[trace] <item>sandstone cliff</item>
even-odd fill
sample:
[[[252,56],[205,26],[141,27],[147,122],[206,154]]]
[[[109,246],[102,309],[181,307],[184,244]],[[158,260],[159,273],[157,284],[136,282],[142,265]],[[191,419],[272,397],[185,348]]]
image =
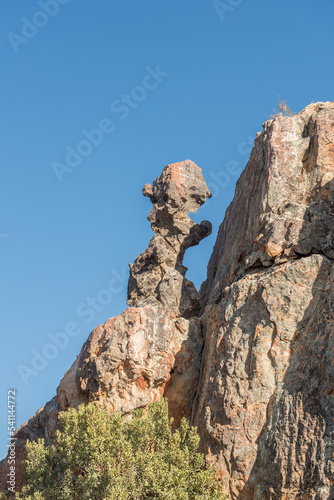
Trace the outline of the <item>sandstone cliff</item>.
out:
[[[59,385],[56,397],[17,431],[19,454],[24,457],[24,440],[45,436],[49,443],[57,426],[57,412],[93,399],[127,415],[164,395],[168,398],[171,415],[178,421],[184,415],[198,426],[202,448],[209,462],[214,463],[232,499],[328,500],[334,498],[334,336],[333,332],[334,290],[333,266],[334,250],[334,103],[317,103],[309,106],[294,117],[277,116],[264,124],[262,132],[257,135],[249,161],[237,184],[234,198],[225,215],[208,267],[208,274],[199,294],[192,283],[186,279],[182,261],[185,249],[197,243],[211,232],[210,222],[195,224],[189,217],[210,195],[199,168],[189,161],[167,166],[153,184],[145,186],[143,192],[154,203],[149,218],[155,233],[147,250],[138,257],[130,268],[128,302],[131,307],[92,331],[76,360]],[[6,461],[1,466],[3,488],[5,484]]]
[[[215,463],[228,482],[232,499],[334,499],[334,378],[334,280],[333,269],[334,243],[334,103],[311,104],[295,117],[278,116],[264,124],[263,132],[258,134],[248,163],[237,184],[234,200],[226,212],[208,268],[208,280],[202,285],[204,345],[201,380],[193,410],[193,423],[198,425],[204,449],[210,461]]]

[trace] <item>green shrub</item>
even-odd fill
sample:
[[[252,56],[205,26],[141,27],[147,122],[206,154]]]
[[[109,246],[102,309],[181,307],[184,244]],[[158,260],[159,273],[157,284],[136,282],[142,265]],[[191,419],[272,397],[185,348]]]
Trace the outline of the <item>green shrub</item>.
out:
[[[150,405],[145,413],[141,410],[135,412],[131,421],[126,421],[117,413],[110,413],[92,403],[79,406],[78,410],[71,409],[59,415],[63,430],[57,432],[54,443],[51,447],[46,447],[43,440],[27,443],[27,459],[24,463],[25,471],[25,486],[20,494],[16,494],[15,498],[37,500],[43,499],[58,500],[86,499],[131,500],[157,499],[176,500],[223,499],[221,488],[215,481],[215,470],[211,468],[204,468],[204,456],[198,452],[199,437],[195,428],[191,428],[186,419],[182,419],[180,427],[172,433],[166,400],[160,402]]]

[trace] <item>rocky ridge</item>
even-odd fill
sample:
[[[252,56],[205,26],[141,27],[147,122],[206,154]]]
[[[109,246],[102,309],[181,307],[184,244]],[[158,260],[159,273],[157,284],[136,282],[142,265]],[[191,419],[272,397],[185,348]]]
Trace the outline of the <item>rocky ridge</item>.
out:
[[[202,448],[210,462],[215,463],[224,478],[233,499],[334,499],[334,462],[333,431],[334,403],[334,339],[333,332],[334,290],[333,272],[334,244],[334,103],[317,103],[309,106],[296,116],[286,117],[280,115],[264,124],[263,131],[257,135],[249,161],[237,184],[234,199],[226,213],[209,263],[207,281],[202,285],[203,311],[201,319],[204,335],[204,348],[201,379],[193,409],[192,421],[200,430]]]
[[[129,416],[135,408],[142,407],[164,395],[168,398],[170,411],[177,424],[183,415],[199,428],[201,447],[210,463],[214,463],[232,499],[269,500],[325,500],[334,498],[334,362],[333,316],[334,306],[333,260],[334,256],[334,102],[312,104],[293,117],[277,116],[263,125],[263,131],[257,135],[249,161],[237,184],[234,198],[226,212],[208,267],[208,274],[199,294],[186,277],[182,261],[186,248],[198,243],[212,231],[210,223],[195,224],[189,217],[210,195],[200,170],[193,162],[187,161],[167,166],[153,184],[144,186],[143,193],[151,199],[153,206],[149,219],[155,234],[148,247],[130,267],[128,298],[129,307],[120,315],[95,328],[86,341],[78,357],[59,385],[56,397],[16,432],[19,454],[24,457],[24,440],[45,436],[49,443],[57,426],[57,412],[93,399]],[[1,465],[3,489],[5,485],[6,464],[5,460]]]

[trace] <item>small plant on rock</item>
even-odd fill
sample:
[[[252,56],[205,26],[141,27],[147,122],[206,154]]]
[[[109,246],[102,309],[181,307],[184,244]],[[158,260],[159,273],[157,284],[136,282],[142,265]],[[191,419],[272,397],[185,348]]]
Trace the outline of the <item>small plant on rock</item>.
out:
[[[277,105],[277,108],[273,110],[273,114],[271,115],[271,119],[273,119],[277,114],[281,113],[285,116],[294,116],[296,113],[293,111],[291,109],[287,104],[286,100],[282,100],[279,95],[279,98],[278,96],[279,101]]]

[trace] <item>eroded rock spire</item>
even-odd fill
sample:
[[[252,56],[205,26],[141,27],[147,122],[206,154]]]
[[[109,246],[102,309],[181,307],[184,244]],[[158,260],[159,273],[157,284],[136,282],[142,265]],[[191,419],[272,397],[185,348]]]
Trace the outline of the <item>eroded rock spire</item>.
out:
[[[130,267],[130,275],[128,287],[128,305],[133,306],[141,306],[151,297],[160,301],[165,308],[177,316],[190,317],[197,315],[200,309],[200,302],[199,295],[193,283],[185,278],[187,268],[182,265],[184,254],[186,249],[197,244],[204,238],[211,234],[212,227],[210,222],[202,221],[199,225],[190,219],[189,212],[196,212],[211,194],[206,184],[200,168],[190,160],[165,166],[160,176],[151,184],[146,184],[143,189],[143,195],[149,197],[153,205],[148,217],[155,235],[151,240],[147,249],[137,257]]]

